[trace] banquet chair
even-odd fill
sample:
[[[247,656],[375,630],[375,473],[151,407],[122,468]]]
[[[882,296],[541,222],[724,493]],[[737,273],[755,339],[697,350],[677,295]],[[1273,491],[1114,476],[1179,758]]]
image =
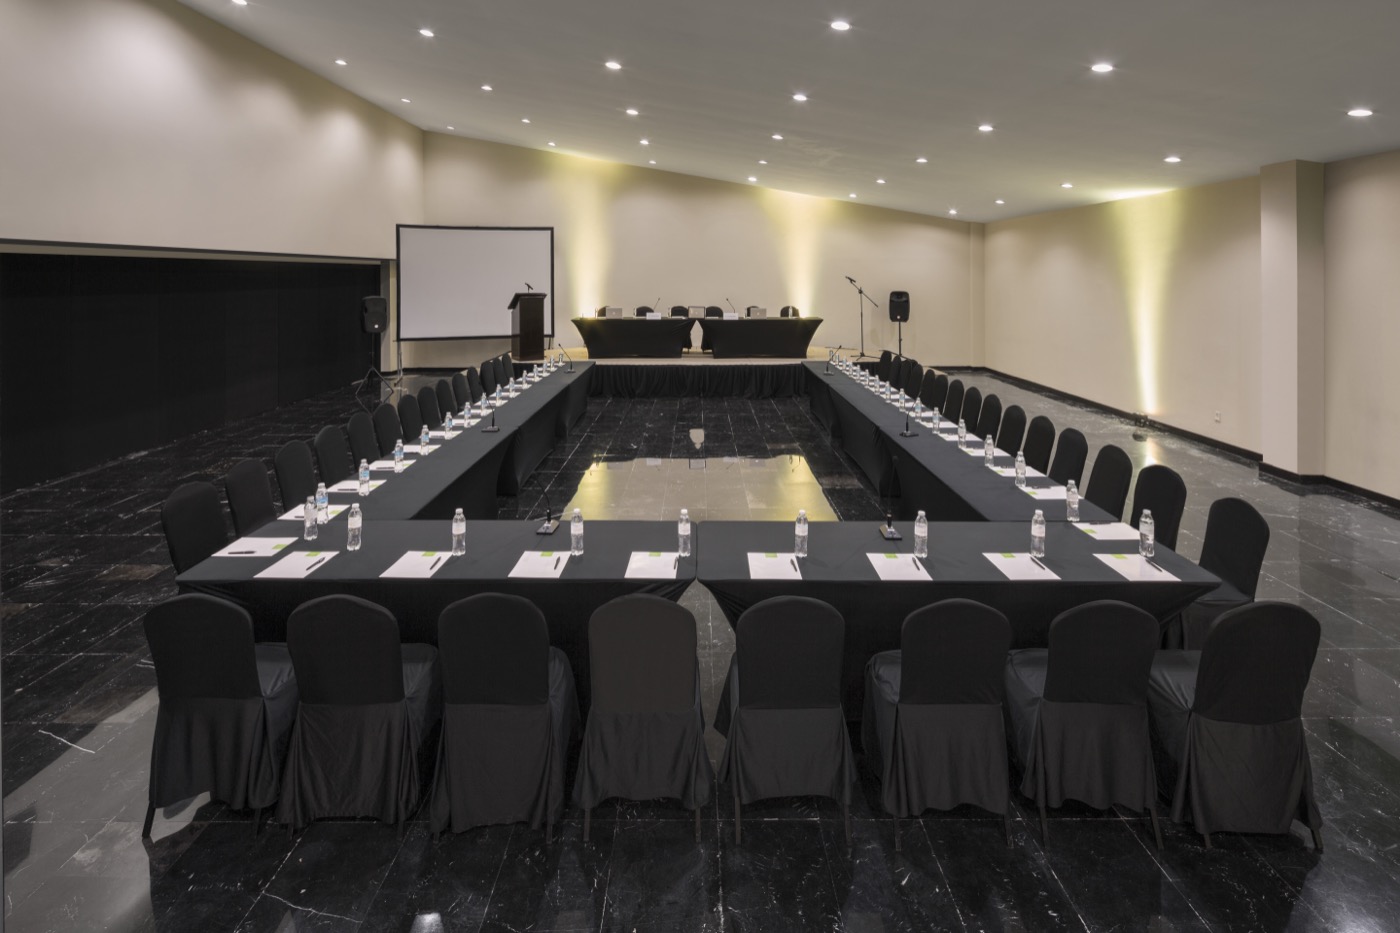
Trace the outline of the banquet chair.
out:
[[[880,355],[875,365],[875,373],[878,378],[883,381],[889,381],[894,360],[894,356],[892,352],[888,350],[883,350]]]
[[[905,366],[906,360],[901,356],[896,356],[892,359],[889,371],[889,378],[886,380],[893,389],[898,390],[902,388],[904,378],[906,371]]]
[[[236,536],[243,536],[277,519],[278,515],[272,493],[271,484],[265,464],[259,459],[247,459],[236,464],[226,476],[224,481],[225,493]]]
[[[1212,621],[1223,613],[1254,601],[1260,573],[1270,537],[1270,529],[1265,519],[1252,505],[1242,499],[1227,497],[1214,501],[1209,510],[1199,566],[1222,579],[1221,585],[1183,609],[1181,621],[1185,649],[1201,649]]]
[[[339,425],[329,425],[321,429],[314,438],[313,444],[316,454],[320,478],[328,487],[350,477],[355,474],[355,465],[352,461],[345,434]]]
[[[287,621],[287,646],[293,663],[300,700],[284,766],[277,819],[294,831],[319,818],[365,816],[400,826],[416,810],[422,794],[420,760],[442,712],[436,648],[425,644],[400,644],[399,625],[387,609],[355,596],[336,594],[315,598],[296,607]]]
[[[1032,419],[1026,431],[1022,449],[1028,466],[1042,473],[1048,473],[1050,467],[1051,455],[1055,440],[1055,426],[1047,416],[1039,415]],[[1004,418],[1003,429],[1005,431],[1005,417],[1010,417],[1012,409],[1008,409],[1007,414]],[[1024,425],[1024,411],[1020,417]]]
[[[543,822],[548,842],[565,806],[565,770],[570,741],[578,723],[579,712],[572,670],[564,653],[550,645],[546,619],[533,602],[521,596],[485,593],[454,602],[443,610],[438,620],[438,646],[444,702],[442,730],[429,806],[430,829],[435,836],[446,829],[456,832],[483,825],[525,822],[537,830]]]
[[[1132,476],[1132,463],[1126,452],[1114,445],[1105,445],[1097,454],[1084,497],[1090,502],[1112,515],[1115,520],[1121,521]],[[1061,443],[1065,440],[1062,434]]]
[[[423,422],[431,431],[441,430],[443,425],[442,414],[439,404],[439,398],[435,388],[430,385],[425,385],[418,390],[417,397],[419,412]]]
[[[949,599],[911,612],[902,623],[900,649],[876,653],[867,664],[865,674],[865,713],[862,719],[863,747],[882,783],[882,804],[895,820],[895,849],[901,850],[899,819],[915,818],[928,809],[948,810],[966,803],[1002,815],[1007,844],[1011,845],[1008,759],[1004,723],[1005,667],[1012,640],[1010,623],[1000,611],[968,599]]]
[[[645,317],[650,314],[654,313],[655,309],[650,306],[637,306],[634,313],[636,317]]]
[[[1154,464],[1143,468],[1138,474],[1136,487],[1134,491],[1130,525],[1138,528],[1143,510],[1150,510],[1153,516],[1155,541],[1168,548],[1175,550],[1187,494],[1185,483],[1177,473],[1169,467],[1161,464]]]
[[[439,411],[444,420],[447,414],[460,412],[462,405],[458,404],[452,384],[447,379],[439,379],[435,385]]]
[[[675,318],[685,318],[689,316],[689,310],[687,306],[676,305],[670,308],[670,317]],[[687,331],[683,346],[683,349],[692,349],[693,345],[690,333],[694,325]]]
[[[1158,850],[1162,845],[1156,805],[1157,792],[1147,710],[1147,681],[1160,631],[1156,619],[1144,610],[1123,602],[1102,599],[1064,611],[1051,622],[1048,649],[1034,648],[1011,651],[1004,672],[1013,753],[1022,772],[1019,791],[1037,803],[1043,841],[1048,833],[1046,810],[1072,798],[1104,811],[1116,804],[1149,814]]]
[[[1295,818],[1310,829],[1315,849],[1322,852],[1321,817],[1315,798],[1306,733],[1301,720],[1301,707],[1320,639],[1320,624],[1308,611],[1294,604],[1264,601],[1230,610],[1213,621],[1200,651],[1159,651],[1149,676],[1148,699],[1153,739],[1161,783],[1172,790],[1172,820],[1189,819],[1209,849],[1214,831],[1287,834]]]
[[[947,375],[933,370],[928,370],[925,375],[920,397],[925,407],[930,409],[935,408],[942,409],[947,400],[949,388],[949,380]]]
[[[1026,418],[1024,410],[1018,405],[1013,404],[1007,408],[1002,416],[999,428],[996,436],[998,448],[1013,456],[1019,452],[1024,452],[1023,442],[1025,438]],[[1044,467],[1031,467],[1043,473]],[[1044,458],[1048,460],[1048,449]],[[1026,465],[1030,466],[1028,455]],[[984,402],[984,414],[986,408]]]
[[[228,545],[229,537],[217,489],[208,482],[197,481],[184,484],[173,491],[163,502],[160,515],[162,527],[173,566],[177,573],[182,573]]]
[[[495,359],[495,371],[498,384],[502,386],[508,386],[514,377],[514,372],[513,363],[509,358],[507,353]]]
[[[279,449],[273,461],[283,509],[290,510],[304,504],[306,500],[314,495],[317,484],[315,467],[310,446],[303,440],[292,440]]]
[[[841,803],[847,847],[851,845],[849,806],[855,771],[842,703],[841,673],[846,625],[839,611],[827,603],[807,597],[777,596],[754,604],[741,615],[736,626],[736,646],[725,685],[731,714],[718,780],[731,786],[735,812],[735,844],[741,842],[742,806],[757,800],[782,796],[823,796]]]
[[[704,314],[705,318],[722,318],[724,312],[719,306],[706,306]],[[702,332],[702,343],[701,347],[702,351],[709,351],[712,349],[710,344],[708,335]]]
[[[998,435],[1003,413],[1002,404],[998,396],[993,393],[987,395],[982,404],[975,433],[976,437],[983,438],[990,435],[995,439]],[[1012,450],[1005,451],[1013,455],[1018,451]],[[970,424],[969,431],[973,432]]]
[[[146,613],[143,624],[155,672],[159,700],[148,781],[148,805],[141,836],[149,839],[156,809],[172,805],[207,792],[211,798],[237,810],[254,809],[254,832],[261,831],[261,813],[276,801],[281,768],[298,703],[296,683],[286,645],[254,643],[252,618],[241,606],[204,594],[183,594],[155,605]]]
[[[789,305],[785,305],[780,310],[779,316],[782,318],[797,318],[801,316],[797,307]]]
[[[476,367],[467,367],[465,374],[470,392],[470,400],[474,403],[479,402],[485,393],[480,373]]]
[[[1087,457],[1087,442],[1082,432],[1074,428],[1067,428],[1059,434],[1054,456],[1047,475],[1057,483],[1064,485],[1073,479],[1077,485],[1081,483],[1083,470]]]
[[[499,384],[497,377],[497,372],[494,359],[488,359],[481,363],[479,375],[484,393],[487,395],[493,395]]]
[[[424,423],[417,398],[405,390],[398,403],[397,410],[405,443],[418,443]]]
[[[965,421],[969,436],[984,436],[975,434],[979,423],[982,404],[982,392],[977,386],[969,386],[965,393],[960,418]]]
[[[379,443],[371,416],[362,410],[352,415],[347,422],[345,431],[349,440],[352,462],[357,465],[362,460],[372,463],[379,458]]]
[[[605,799],[619,797],[631,800],[674,798],[694,813],[696,842],[701,834],[700,809],[711,799],[714,777],[704,739],[694,616],[684,607],[655,595],[637,594],[619,597],[594,610],[588,626],[591,699],[578,760],[572,798],[584,811],[584,842],[589,840],[592,810]]]
[[[381,402],[375,409],[371,417],[375,431],[380,457],[391,455],[396,443],[404,438],[398,415],[393,405],[387,402]]]
[[[923,367],[916,361],[910,360],[903,386],[903,391],[910,400],[915,400],[919,398],[919,394],[922,387],[924,375]]]
[[[467,377],[464,370],[453,374],[451,378],[451,386],[453,397],[455,403],[453,411],[458,413],[473,401]]]

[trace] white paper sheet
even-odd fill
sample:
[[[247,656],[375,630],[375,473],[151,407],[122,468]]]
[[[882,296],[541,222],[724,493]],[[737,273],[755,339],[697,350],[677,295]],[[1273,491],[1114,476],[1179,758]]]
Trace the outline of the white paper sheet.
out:
[[[765,553],[751,552],[747,555],[749,566],[750,578],[756,580],[801,580],[802,576],[795,555],[791,553]]]
[[[278,520],[294,521],[304,523],[304,512],[305,506],[303,504],[280,516]],[[328,516],[332,520],[349,509],[349,505],[340,505],[332,504],[328,506]]]
[[[625,575],[629,579],[675,579],[677,575],[679,554],[675,552],[632,552]]]
[[[429,444],[426,448],[422,448],[420,444],[406,444],[404,447],[404,452],[413,454],[430,453],[438,449],[440,445]]]
[[[525,551],[508,575],[513,578],[534,578],[559,579],[571,554],[566,551]]]
[[[352,478],[341,481],[329,487],[327,492],[344,493],[358,493],[358,478]],[[371,479],[369,483],[369,491],[372,492],[384,484],[385,480],[375,480]]]
[[[454,429],[452,432],[438,431],[430,431],[430,437],[446,440],[452,439],[458,436],[462,431]]]
[[[928,581],[932,579],[923,564],[910,554],[880,553],[867,553],[867,558],[882,581]]]
[[[381,578],[408,578],[425,579],[429,578],[446,563],[451,551],[412,551],[406,553],[381,574]]]
[[[1014,478],[1016,473],[1014,465],[1009,466],[993,466],[991,468],[997,475],[1010,478]],[[1045,474],[1032,468],[1027,466],[1025,475],[1029,478],[1044,478]],[[998,449],[998,456],[1010,456],[999,450]]]
[[[302,579],[324,566],[340,552],[337,551],[296,551],[288,554],[274,564],[254,576],[259,579]]]
[[[969,440],[968,446],[963,448],[963,452],[968,455],[980,458],[984,457],[984,445],[981,441],[975,443]]]
[[[1148,582],[1175,581],[1180,579],[1169,572],[1151,565],[1140,554],[1096,554],[1095,556],[1128,580],[1134,582]]]
[[[1037,488],[1028,486],[1021,489],[1024,493],[1040,501],[1065,501],[1067,494],[1067,488],[1062,486],[1041,487]]]
[[[1139,531],[1128,524],[1120,522],[1106,523],[1096,523],[1076,522],[1073,526],[1098,540],[1123,540],[1136,541],[1140,539]]]
[[[384,459],[371,462],[369,466],[372,471],[394,471],[395,465],[393,459]],[[405,459],[402,466],[406,469],[417,461]]]
[[[240,538],[221,550],[215,552],[213,556],[231,557],[264,557],[275,556],[288,546],[296,541],[295,537],[281,538],[250,538]]]
[[[1014,553],[992,553],[984,552],[984,556],[1006,576],[1008,580],[1019,581],[1054,580],[1060,579],[1057,574],[1047,568],[1036,563],[1028,552]]]

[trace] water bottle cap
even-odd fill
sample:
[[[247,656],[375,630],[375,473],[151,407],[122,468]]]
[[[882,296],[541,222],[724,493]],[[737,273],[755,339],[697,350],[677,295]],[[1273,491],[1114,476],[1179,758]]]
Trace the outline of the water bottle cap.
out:
[[[579,508],[575,508],[572,514],[573,518],[581,518],[581,511]]]
[[[805,518],[807,515],[805,509],[800,509],[798,515],[801,518]]]
[[[1152,520],[1152,514],[1150,509],[1143,509],[1141,516],[1141,520]]]
[[[360,462],[360,467],[364,467],[368,466],[367,458],[366,460],[362,458]]]
[[[463,509],[457,508],[455,511],[454,517],[463,516]]]
[[[681,516],[688,518],[688,509],[682,508],[680,511]]]
[[[926,519],[926,514],[924,510],[919,510],[917,513],[916,519]]]
[[[1043,520],[1043,510],[1037,509],[1034,513],[1033,519]]]

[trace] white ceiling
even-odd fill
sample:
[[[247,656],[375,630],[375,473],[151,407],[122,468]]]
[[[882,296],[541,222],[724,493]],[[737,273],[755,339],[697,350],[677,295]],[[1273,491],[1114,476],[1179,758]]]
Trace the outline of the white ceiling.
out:
[[[1294,158],[1323,161],[1400,147],[1400,2],[1393,0],[835,0],[311,0],[181,1],[426,130],[544,149],[552,139],[560,151],[718,179],[838,198],[855,192],[861,202],[979,222],[1252,174],[1262,165]],[[1089,71],[1098,60],[1117,65],[1110,75]],[[1369,119],[1345,115],[1354,106],[1376,111]],[[845,33],[828,26],[837,17],[851,21]]]

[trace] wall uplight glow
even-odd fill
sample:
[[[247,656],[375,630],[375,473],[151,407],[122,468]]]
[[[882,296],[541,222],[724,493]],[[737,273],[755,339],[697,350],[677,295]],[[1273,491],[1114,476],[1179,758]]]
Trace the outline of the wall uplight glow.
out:
[[[828,199],[769,189],[760,189],[761,204],[771,223],[780,252],[780,262],[788,301],[801,309],[811,309],[816,303],[818,264],[821,232],[826,224],[825,216],[833,210],[833,203]]]
[[[1119,256],[1119,267],[1136,365],[1138,409],[1149,416],[1161,415],[1159,375],[1164,310],[1168,303],[1168,286],[1179,246],[1181,221],[1179,193],[1169,192],[1162,195],[1128,198],[1114,202],[1107,207]]]

